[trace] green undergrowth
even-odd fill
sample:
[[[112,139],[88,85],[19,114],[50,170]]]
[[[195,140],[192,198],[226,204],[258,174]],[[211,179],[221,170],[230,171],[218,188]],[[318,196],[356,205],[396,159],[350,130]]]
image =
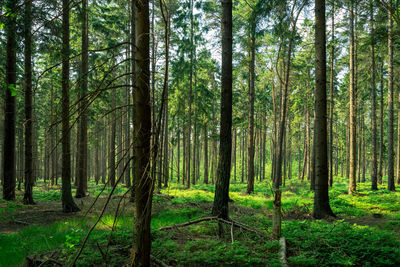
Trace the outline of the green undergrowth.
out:
[[[283,212],[283,235],[287,240],[287,252],[289,264],[297,266],[400,266],[400,193],[395,193],[382,189],[372,192],[369,184],[358,184],[357,194],[347,195],[347,182],[336,176],[334,186],[330,191],[331,206],[339,218],[330,222],[311,219],[313,196],[308,183],[293,179],[287,182],[283,190],[282,206]],[[173,183],[167,188],[161,189],[161,195],[155,195],[153,202],[153,213],[151,225],[152,241],[152,254],[168,264],[174,266],[280,266],[278,253],[280,244],[270,238],[272,224],[271,219],[273,200],[270,182],[256,182],[254,194],[246,195],[246,184],[233,183],[230,188],[230,197],[233,201],[230,214],[232,218],[261,231],[266,236],[259,236],[242,229],[235,228],[232,235],[230,226],[225,226],[222,238],[217,237],[218,225],[212,221],[199,223],[173,230],[159,231],[159,228],[189,221],[210,215],[214,193],[214,185],[195,185],[188,189],[179,184]],[[74,218],[64,222],[56,222],[49,225],[34,225],[26,227],[14,233],[0,234],[0,266],[19,266],[27,255],[53,253],[65,263],[70,262],[78,250],[89,229],[93,224],[96,218]],[[125,212],[115,220],[113,213],[107,213],[92,233],[77,265],[82,266],[120,266],[128,262],[133,232],[133,220],[131,214]],[[13,216],[24,208],[21,204],[1,201],[0,216]],[[35,193],[36,199],[43,201],[52,201],[58,197],[59,192],[42,190]],[[98,194],[103,186],[89,183],[89,189],[92,195]],[[368,219],[379,213],[383,217],[369,226]],[[120,195],[127,191],[123,186],[117,188],[116,193]],[[366,225],[345,221],[363,219]],[[101,254],[107,252],[107,243],[108,249],[106,261]],[[110,237],[110,233],[114,223],[116,227]]]

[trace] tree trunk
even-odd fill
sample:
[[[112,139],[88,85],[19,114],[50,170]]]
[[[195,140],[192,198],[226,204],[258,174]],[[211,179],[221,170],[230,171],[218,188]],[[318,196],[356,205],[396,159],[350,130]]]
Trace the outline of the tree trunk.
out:
[[[286,68],[284,73],[285,75],[283,83],[284,88],[281,97],[281,110],[279,127],[279,131],[277,147],[277,154],[275,170],[275,176],[273,180],[275,190],[278,189],[282,182],[282,167],[283,147],[282,148],[286,129],[286,122],[287,104],[289,84],[292,51],[293,41],[294,41],[297,21],[300,13],[305,4],[305,2],[298,11],[298,13],[295,18],[294,15],[295,5],[293,5],[291,12],[291,20],[292,22],[291,35],[289,39],[287,54],[287,59],[285,65]]]
[[[87,0],[82,0],[82,14],[81,12],[82,20],[81,31],[82,41],[81,45],[82,49],[81,61],[80,94],[80,108],[81,106],[79,117],[80,115],[79,124],[79,144],[77,157],[78,165],[76,178],[78,181],[78,185],[75,198],[85,197],[87,188],[87,179],[88,175],[87,170],[88,164],[87,160],[88,156],[87,133],[88,124],[87,119],[87,110],[88,104],[86,98],[88,87],[88,19],[87,8],[88,4]]]
[[[34,180],[33,173],[32,136],[33,132],[32,125],[32,63],[31,65],[32,49],[31,22],[32,3],[28,1],[25,5],[24,25],[25,29],[24,35],[25,41],[25,106],[25,190],[23,202],[28,205],[35,204],[33,198],[33,192],[32,192]]]
[[[349,194],[352,194],[356,192],[356,178],[357,164],[356,159],[357,161],[356,132],[356,121],[357,109],[356,96],[357,96],[355,80],[355,74],[354,57],[355,59],[354,50],[354,10],[353,12],[354,5],[353,0],[351,0],[350,7],[350,88],[349,92],[350,96],[350,111],[349,115],[350,119],[349,133],[350,137],[349,144],[350,148],[349,153],[350,154],[349,161]]]
[[[111,115],[110,131],[109,152],[109,174],[108,183],[112,188],[115,184],[116,169],[115,162],[115,151],[116,131],[116,100],[115,89],[113,88],[111,92],[111,100],[112,104],[111,109],[112,110]]]
[[[208,138],[207,123],[204,123],[204,128],[203,126],[204,134],[204,184],[208,184],[209,169],[208,156]]]
[[[16,89],[16,46],[17,48],[16,39],[16,16],[9,14],[6,18],[6,33],[7,39],[6,44],[7,48],[6,55],[6,83],[7,89],[5,93],[5,109],[4,134],[3,157],[3,198],[6,200],[15,200],[16,173],[15,150],[15,140],[16,114],[15,110],[16,106],[16,99],[15,95]],[[15,0],[8,0],[5,5],[6,10],[14,11],[18,2]]]
[[[186,169],[187,175],[186,188],[190,188],[190,183],[191,183],[190,179],[191,157],[191,128],[192,104],[193,76],[193,60],[194,32],[194,21],[193,17],[194,8],[194,4],[193,0],[190,0],[190,18],[191,22],[190,37],[190,67],[189,88],[189,104],[188,125],[187,132],[188,130],[187,143],[187,147],[186,145],[187,151]]]
[[[384,101],[383,97],[384,91],[384,81],[383,83],[384,77],[383,66],[383,62],[381,63],[380,74],[380,96],[380,130],[379,159],[378,181],[379,184],[382,184],[383,172],[383,162],[384,160],[383,155],[384,145],[383,141],[384,141],[383,137],[384,133],[384,108],[383,110],[384,105]]]
[[[62,204],[63,212],[67,213],[79,211],[79,209],[72,198],[71,185],[71,162],[70,139],[70,133],[69,112],[70,108],[69,91],[69,82],[70,64],[69,60],[70,48],[70,26],[69,21],[70,17],[69,10],[69,0],[63,0],[62,3],[62,70]]]
[[[149,79],[150,75],[149,30],[149,0],[143,0],[141,1],[134,1],[136,17],[135,22],[136,47],[135,56],[135,68],[137,71],[135,75],[135,123],[134,127],[135,139],[135,162],[134,169],[136,214],[134,222],[135,226],[131,266],[150,266],[150,253],[151,245],[150,230],[152,198],[154,186],[152,178],[149,174],[150,152],[151,124],[150,94],[149,89],[150,80]]]
[[[388,12],[388,171],[387,169],[388,175],[388,190],[395,191],[394,174],[394,116],[393,103],[394,99],[393,78],[393,50],[394,46],[393,41],[393,26],[392,11],[393,7],[392,5],[392,1],[389,1]]]
[[[333,185],[333,147],[334,149],[333,142],[333,126],[334,104],[334,86],[335,72],[334,68],[335,66],[334,60],[335,54],[335,4],[336,3],[332,2],[331,26],[331,36],[330,59],[330,90],[329,121],[329,156],[328,154],[329,160],[329,186],[332,187]]]
[[[222,23],[221,27],[222,31],[222,68],[221,83],[222,87],[221,92],[221,109],[220,132],[220,136],[219,159],[213,207],[212,212],[213,215],[225,219],[229,218],[228,217],[229,185],[231,168],[232,138],[232,0],[222,0]]]
[[[247,169],[248,173],[247,182],[248,182],[247,187],[247,194],[250,194],[254,192],[254,148],[255,150],[254,143],[254,112],[255,90],[255,24],[253,20],[250,26],[252,28],[252,32],[250,38],[250,64],[249,71],[250,75],[249,84],[249,97],[248,132],[248,142]]]
[[[328,157],[327,122],[326,118],[327,112],[326,89],[326,37],[325,0],[315,0],[315,20],[316,24],[315,33],[315,46],[316,68],[315,99],[315,118],[314,133],[315,155],[315,189],[314,200],[313,217],[319,219],[328,216],[334,216],[329,203],[329,189],[328,182],[329,178],[328,165]]]

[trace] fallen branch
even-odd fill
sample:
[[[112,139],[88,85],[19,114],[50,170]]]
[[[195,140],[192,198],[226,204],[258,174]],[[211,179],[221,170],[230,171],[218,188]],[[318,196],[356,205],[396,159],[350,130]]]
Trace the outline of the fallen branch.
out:
[[[234,226],[241,228],[249,232],[250,232],[263,236],[265,236],[265,234],[261,231],[244,224],[243,224],[232,219],[229,220],[229,221],[221,219],[218,219],[221,221],[227,224],[231,225],[233,223]]]
[[[153,262],[162,267],[171,267],[162,261],[158,259],[152,255],[150,255],[150,258]]]
[[[29,225],[31,224],[23,221],[15,220],[13,222],[17,224],[28,225]]]
[[[162,227],[158,229],[160,231],[173,229],[177,228],[184,227],[195,224],[205,221],[219,220],[218,219],[217,217],[204,217],[202,218],[201,218],[191,221],[185,223],[172,225],[173,226]]]
[[[279,240],[280,245],[279,256],[280,254],[280,259],[282,267],[288,267],[288,265],[286,255],[286,239],[283,237],[282,236]]]
[[[176,224],[171,226],[163,227],[159,228],[158,230],[160,231],[174,229],[182,227],[190,226],[191,225],[206,221],[216,221],[227,224],[233,228],[233,226],[244,229],[246,231],[254,233],[258,235],[264,236],[266,235],[262,232],[256,229],[231,219],[227,220],[221,219],[223,218],[213,217],[204,217],[195,220],[180,224]]]

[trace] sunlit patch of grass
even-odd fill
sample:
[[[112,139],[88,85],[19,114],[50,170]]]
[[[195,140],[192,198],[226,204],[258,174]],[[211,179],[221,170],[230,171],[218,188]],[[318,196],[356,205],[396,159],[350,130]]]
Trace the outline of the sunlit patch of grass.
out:
[[[174,196],[170,203],[177,204],[194,203],[209,202],[213,201],[214,195],[214,193],[201,190],[191,189],[186,190],[172,189],[166,189],[162,190],[163,193],[167,193],[172,196]]]
[[[171,208],[166,209],[161,213],[152,217],[151,225],[152,229],[157,229],[161,227],[172,225],[189,221],[200,217],[204,215],[204,212],[200,209],[196,208],[184,207],[185,208],[175,209],[169,209]]]

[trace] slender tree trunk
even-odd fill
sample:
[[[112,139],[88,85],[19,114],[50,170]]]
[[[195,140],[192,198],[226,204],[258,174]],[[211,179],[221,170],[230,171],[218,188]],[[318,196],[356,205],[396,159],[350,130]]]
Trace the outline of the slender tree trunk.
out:
[[[381,78],[380,85],[380,113],[380,130],[379,159],[378,181],[379,184],[382,184],[383,180],[383,164],[384,158],[383,159],[384,142],[383,144],[384,138],[384,108],[383,110],[384,105],[384,101],[383,97],[384,91],[384,84],[383,79],[384,75],[383,70],[383,62],[381,63],[380,74],[380,80]]]
[[[134,167],[135,189],[135,201],[136,207],[135,226],[131,266],[150,266],[150,251],[151,247],[150,228],[153,188],[154,190],[154,181],[149,174],[150,152],[151,124],[150,94],[149,89],[150,66],[149,39],[149,0],[143,0],[141,1],[134,1],[136,14],[135,25],[136,44],[135,63],[137,71],[135,77],[135,125],[134,129],[135,135],[135,163]]]
[[[249,84],[249,97],[248,132],[248,154],[247,159],[248,161],[247,166],[248,172],[247,183],[248,181],[247,188],[247,194],[250,194],[254,192],[254,148],[255,150],[254,143],[254,112],[255,90],[255,24],[254,20],[249,27],[252,27],[252,32],[250,38],[250,64],[249,71],[250,75]]]
[[[32,65],[31,61],[32,53],[31,21],[32,21],[31,15],[32,11],[32,3],[28,1],[25,5],[24,25],[25,29],[24,35],[25,41],[25,106],[25,190],[23,202],[28,205],[35,204],[33,198],[33,192],[32,192],[34,180],[33,174],[32,135],[33,134],[32,123]]]
[[[389,1],[388,12],[388,175],[388,190],[395,191],[394,174],[394,116],[393,103],[394,99],[393,78],[393,51],[394,47],[393,40],[393,22],[392,15],[393,17],[392,11],[393,7],[392,5],[392,1]]]
[[[87,174],[88,163],[87,160],[88,156],[87,133],[88,124],[87,119],[87,103],[86,96],[88,88],[88,19],[87,8],[88,4],[87,0],[82,0],[82,14],[81,12],[82,20],[81,30],[82,42],[81,44],[82,48],[81,68],[80,87],[80,108],[81,106],[79,117],[80,115],[79,124],[79,144],[77,157],[78,165],[76,178],[78,181],[78,185],[76,193],[76,198],[86,197],[87,183],[88,172]]]
[[[189,88],[189,104],[188,125],[187,132],[188,130],[187,143],[187,154],[186,167],[187,175],[186,188],[190,188],[190,183],[191,183],[190,179],[191,157],[191,129],[192,103],[193,71],[193,61],[194,55],[193,51],[194,41],[194,21],[193,17],[194,8],[194,4],[193,0],[190,0],[190,20],[191,22],[190,27],[191,25],[190,32],[190,40],[191,44],[190,49],[190,67]]]
[[[356,119],[357,109],[356,96],[357,96],[355,80],[355,74],[354,57],[355,59],[354,50],[354,10],[353,12],[354,5],[353,0],[351,0],[350,7],[350,88],[349,92],[350,96],[350,111],[349,115],[350,119],[350,124],[349,128],[350,132],[350,140],[349,144],[350,148],[349,169],[349,194],[352,194],[356,192],[356,163],[357,156],[356,143]]]
[[[108,181],[110,186],[113,187],[115,184],[116,171],[115,158],[115,151],[116,131],[116,109],[115,111],[116,105],[116,100],[115,89],[112,89],[111,94],[111,99],[112,105],[111,109],[112,109],[111,115],[110,136],[110,140],[109,145],[110,143],[109,152],[109,181]]]
[[[208,138],[207,123],[205,123],[203,128],[204,132],[204,184],[208,184],[209,173],[208,152]]]
[[[177,149],[177,181],[179,184],[180,178],[180,149],[181,151],[180,142],[180,132],[179,127],[178,125],[178,129],[177,133],[178,137],[177,144],[178,142]]]
[[[332,187],[333,185],[333,147],[334,149],[333,142],[333,126],[334,104],[334,88],[335,71],[334,66],[335,68],[335,61],[334,63],[335,57],[335,4],[336,3],[332,2],[331,26],[331,36],[330,59],[330,90],[329,121],[330,119],[329,128],[329,182],[329,186]]]
[[[72,197],[71,186],[71,162],[70,139],[70,134],[69,111],[70,107],[69,92],[69,82],[70,64],[69,60],[70,48],[70,26],[69,22],[70,16],[69,11],[70,13],[69,0],[63,0],[62,3],[62,64],[62,207],[64,213],[80,211],[79,210]]]
[[[136,13],[135,0],[130,0],[130,8],[131,16],[130,20],[131,24],[130,34],[131,40],[130,38],[131,44],[131,65],[130,63],[131,69],[131,86],[132,90],[131,94],[132,102],[132,110],[131,108],[132,116],[132,120],[131,122],[135,128],[136,123],[136,79],[137,75],[136,70],[136,38]],[[131,192],[130,201],[134,203],[135,197],[136,187],[136,178],[135,174],[136,172],[135,168],[136,156],[135,147],[136,149],[135,129],[133,127],[132,142],[132,158],[131,162],[132,180]]]

